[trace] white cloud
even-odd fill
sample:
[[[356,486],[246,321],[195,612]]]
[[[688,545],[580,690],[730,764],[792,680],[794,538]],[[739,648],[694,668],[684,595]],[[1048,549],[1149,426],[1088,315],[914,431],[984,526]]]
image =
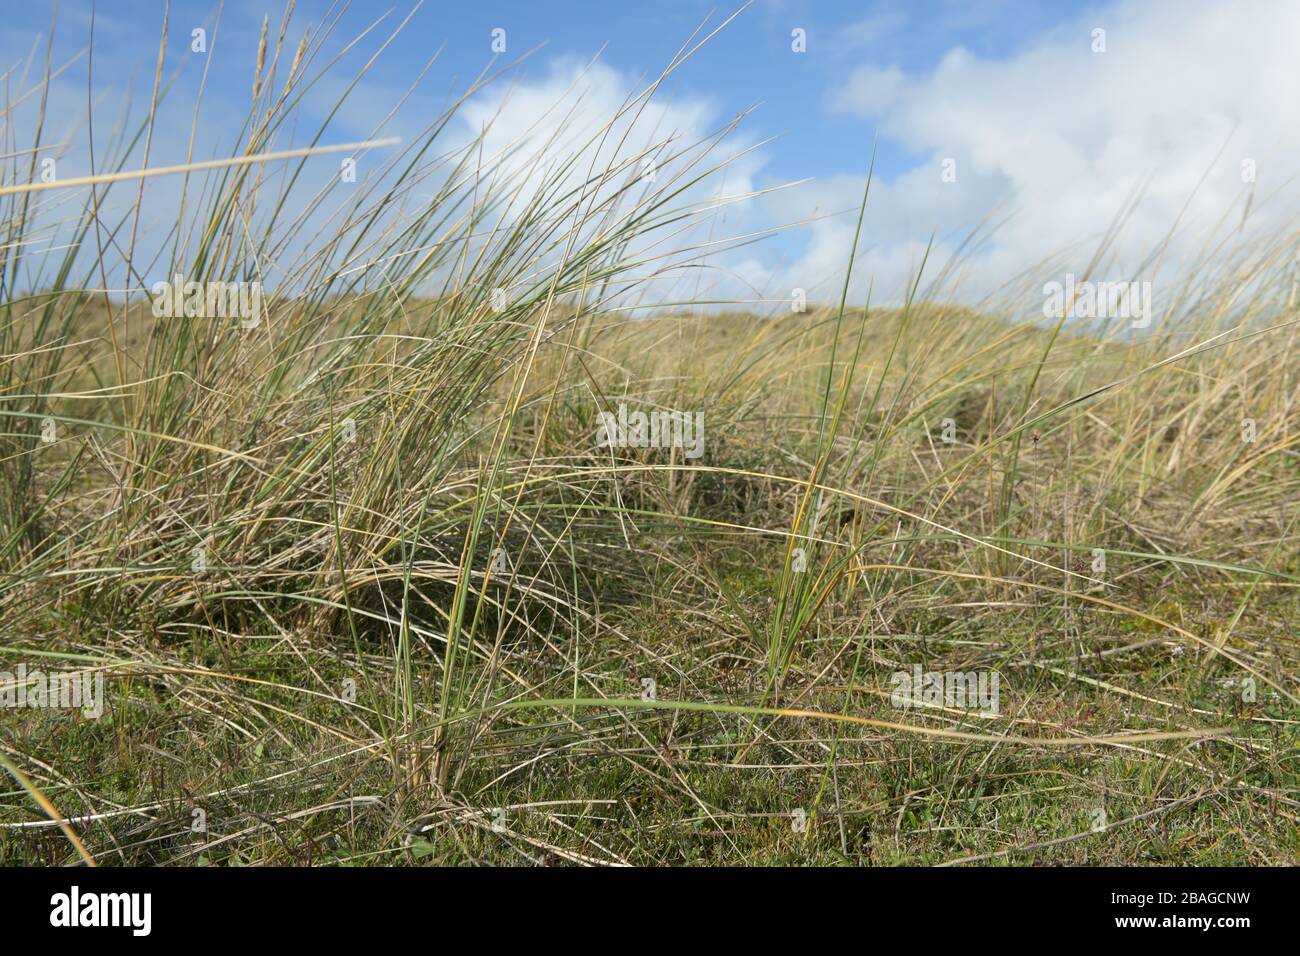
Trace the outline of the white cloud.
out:
[[[679,188],[708,168],[725,162],[727,167],[690,186],[671,200],[670,207],[705,210],[725,199],[750,194],[762,161],[757,151],[741,155],[752,142],[744,133],[731,133],[714,146],[715,137],[728,120],[708,98],[673,95],[660,90],[647,99],[640,98],[647,85],[604,64],[567,57],[551,61],[540,78],[490,87],[464,104],[457,117],[459,143],[466,144],[482,133],[482,162],[506,189],[520,188],[516,209],[566,163],[570,165],[563,177],[566,188],[577,189],[591,177],[600,178],[608,168],[622,167],[600,189],[604,197],[653,172],[652,184],[635,184],[614,215],[625,215],[646,190]],[[645,302],[692,298],[708,286],[710,293],[752,297],[751,283],[766,280],[765,269],[750,257],[738,262],[717,262],[721,270],[702,281],[698,271],[676,271],[643,289]],[[725,204],[700,216],[691,229],[678,225],[667,235],[650,235],[626,251],[627,258],[682,249],[691,244],[729,238],[750,217],[751,200]]]
[[[656,143],[673,137],[679,146],[703,138],[717,111],[707,100],[655,98],[622,111],[642,88],[614,69],[600,62],[586,63],[567,56],[550,62],[541,80],[494,86],[468,101],[460,110],[459,121],[467,137],[486,129],[483,152],[489,162],[518,146],[522,148],[503,164],[508,173],[517,173],[533,165],[533,159],[542,152],[551,160],[567,159],[586,147],[608,122],[623,111],[622,118],[604,140],[597,159],[599,170],[615,156],[615,149],[626,136],[619,158],[632,157]],[[592,154],[588,152],[580,174],[585,175],[591,167]]]
[[[1293,40],[1300,32],[1300,4],[1279,0],[1236,5],[1166,0],[1124,3],[1069,21],[1006,60],[987,60],[955,48],[927,75],[906,75],[892,65],[863,66],[827,98],[831,110],[878,122],[880,133],[922,159],[916,167],[872,189],[855,292],[860,297],[874,274],[878,294],[897,300],[931,230],[939,236],[938,264],[982,217],[1010,218],[967,263],[966,298],[1000,287],[1013,275],[1053,254],[1069,250],[1052,268],[1083,273],[1102,237],[1135,194],[1143,198],[1114,241],[1110,271],[1127,276],[1178,225],[1160,274],[1166,279],[1202,249],[1210,232],[1219,237],[1236,230],[1253,187],[1252,211],[1243,237],[1292,222],[1298,207],[1300,73]],[[855,216],[845,214],[812,227],[807,253],[783,275],[784,284],[810,285],[844,268]],[[857,207],[863,180],[845,176],[772,201],[775,214],[795,218],[817,205],[824,211]],[[1091,51],[1093,28],[1106,29],[1106,53]],[[941,182],[943,159],[956,160],[957,182]],[[1241,180],[1243,159],[1255,162],[1257,184]]]

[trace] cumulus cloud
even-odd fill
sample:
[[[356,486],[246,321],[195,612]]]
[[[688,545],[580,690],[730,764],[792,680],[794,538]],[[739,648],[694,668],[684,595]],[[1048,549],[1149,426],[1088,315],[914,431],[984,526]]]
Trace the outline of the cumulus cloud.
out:
[[[1154,269],[1153,251],[1177,228],[1159,264],[1164,278],[1187,266],[1210,238],[1237,234],[1247,240],[1295,220],[1300,168],[1300,125],[1294,121],[1300,90],[1293,38],[1300,34],[1300,5],[1281,0],[1239,5],[1169,0],[1119,3],[1068,21],[1006,59],[984,59],[954,48],[929,73],[906,75],[896,64],[864,64],[827,95],[831,114],[876,122],[881,137],[894,140],[919,159],[915,167],[873,187],[855,293],[861,295],[871,277],[884,297],[899,298],[932,230],[938,243],[928,273],[953,254],[972,229],[984,225],[983,242],[967,247],[961,275],[966,299],[1002,287],[1009,279],[1052,255],[1052,269],[1083,272],[1111,226],[1122,219],[1105,266],[1116,278]],[[807,285],[842,271],[852,234],[852,216],[842,215],[813,224],[805,254],[777,279],[782,284]],[[771,201],[777,215],[856,209],[863,179],[846,175]],[[1094,52],[1096,30],[1104,30],[1105,52]],[[956,177],[944,182],[945,159]]]
[[[624,214],[646,193],[661,189],[674,191],[671,208],[691,211],[694,217],[668,233],[649,236],[626,249],[626,257],[661,256],[652,268],[698,260],[691,248],[714,241],[724,245],[753,215],[752,192],[763,161],[746,132],[726,131],[730,119],[707,97],[669,94],[659,90],[645,97],[646,83],[602,63],[562,57],[548,63],[542,76],[490,88],[463,104],[456,121],[459,143],[475,142],[485,168],[502,189],[515,190],[525,200],[560,172],[565,189],[576,190],[614,170],[597,192],[601,198],[623,190],[626,195],[606,218],[598,216],[587,233],[604,228]],[[648,303],[697,297],[707,285],[710,295],[743,296],[770,277],[756,258],[721,255],[714,260],[706,283],[700,270],[669,269],[639,290],[636,299]],[[698,182],[689,182],[708,168],[723,167]]]

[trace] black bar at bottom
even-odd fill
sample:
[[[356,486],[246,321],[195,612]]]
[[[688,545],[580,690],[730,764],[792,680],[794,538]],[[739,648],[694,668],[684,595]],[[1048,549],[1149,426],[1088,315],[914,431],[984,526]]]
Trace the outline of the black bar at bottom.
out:
[[[965,928],[1012,938],[1050,932],[1057,938],[1201,936],[1219,942],[1263,928],[1277,932],[1292,925],[1295,873],[1288,869],[1080,869],[636,870],[605,872],[577,869],[290,869],[228,868],[144,869],[0,869],[0,904],[7,943],[33,937],[115,937],[130,944],[147,941],[273,941],[374,944],[377,936],[397,930],[435,932],[461,924],[465,933],[486,933],[497,946],[512,936],[536,943],[538,931],[585,931],[602,923],[666,945],[690,925],[713,925],[732,942],[752,934],[758,941],[778,923],[865,931],[875,924],[948,939]]]

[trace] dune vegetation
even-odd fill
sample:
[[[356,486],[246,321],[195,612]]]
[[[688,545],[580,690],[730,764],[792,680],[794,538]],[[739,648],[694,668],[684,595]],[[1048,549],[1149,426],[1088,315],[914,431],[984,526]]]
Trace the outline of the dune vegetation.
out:
[[[324,27],[297,44],[269,24],[240,150],[223,162],[179,172],[184,199],[154,261],[137,260],[153,182],[137,177],[156,108],[108,142],[88,185],[38,189],[44,130],[8,127],[0,213],[0,684],[16,692],[18,667],[103,676],[103,716],[44,706],[0,710],[0,863],[37,865],[822,864],[1293,864],[1300,860],[1297,724],[1300,599],[1300,378],[1294,233],[1243,259],[1213,253],[1137,334],[1102,323],[1026,322],[1000,304],[953,306],[926,266],[909,301],[881,308],[838,291],[802,310],[677,301],[653,310],[628,308],[658,276],[706,265],[715,246],[687,229],[714,211],[696,189],[727,168],[725,139],[609,150],[654,88],[562,161],[499,162],[444,144],[455,101],[414,141],[366,153],[372,172],[348,183],[313,149],[340,139],[296,122],[303,91],[331,71]],[[259,284],[265,291],[256,323],[153,313],[145,275]],[[668,411],[702,422],[702,453],[597,439],[598,415]],[[997,674],[996,707],[899,703],[897,674]],[[140,191],[127,214],[103,217],[107,196]],[[48,90],[51,66],[9,101]],[[845,270],[870,270],[870,258],[844,248]],[[245,161],[307,144],[306,156]],[[652,182],[640,173],[649,154],[662,158]],[[109,275],[129,276],[130,296],[112,290]],[[871,232],[868,187],[858,233]]]

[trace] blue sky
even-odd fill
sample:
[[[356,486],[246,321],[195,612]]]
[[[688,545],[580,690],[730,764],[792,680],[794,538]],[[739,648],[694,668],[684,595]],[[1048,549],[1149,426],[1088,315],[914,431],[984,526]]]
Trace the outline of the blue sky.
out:
[[[956,251],[965,233],[990,217],[1011,223],[981,246],[971,294],[986,292],[1042,254],[1063,256],[1053,267],[1084,269],[1090,244],[1106,233],[1134,189],[1144,190],[1140,214],[1115,243],[1113,269],[1125,274],[1176,226],[1189,234],[1187,251],[1206,240],[1193,230],[1247,204],[1241,163],[1258,163],[1262,196],[1251,201],[1252,224],[1278,229],[1295,210],[1297,70],[1283,37],[1295,35],[1300,4],[1268,0],[1234,6],[1189,0],[1104,3],[928,0],[924,2],[756,0],[658,90],[661,123],[681,123],[700,136],[753,105],[736,138],[737,149],[777,136],[739,163],[732,182],[756,189],[812,177],[808,186],[740,205],[725,215],[728,227],[754,229],[856,206],[874,138],[879,137],[877,196],[868,222],[861,282],[879,279],[897,297],[933,233],[938,263]],[[508,47],[498,66],[541,47],[484,97],[490,107],[507,97],[561,90],[599,53],[593,93],[621,98],[653,79],[698,26],[707,32],[738,8],[688,0],[658,0],[654,3],[432,2],[417,10],[333,122],[328,140],[366,137],[437,49],[440,57],[386,132],[415,131],[492,62],[491,30],[505,28]],[[95,16],[96,125],[107,130],[130,94],[137,117],[150,92],[163,6],[160,2],[101,2]],[[725,262],[727,294],[785,295],[792,284],[826,289],[847,255],[849,227],[843,215],[784,233]],[[263,14],[277,26],[282,8],[253,0],[227,0],[212,49],[198,154],[229,152],[239,132],[221,118],[243,116]],[[215,24],[215,3],[172,2],[168,70],[182,68],[164,117],[185,135],[205,61],[189,52],[190,29]],[[340,63],[336,76],[352,76],[414,5],[355,5],[344,14],[329,47],[335,51],[387,10],[387,20]],[[47,1],[8,9],[0,56],[15,82],[24,58],[44,41],[53,9]],[[91,5],[83,0],[63,0],[57,6],[55,64],[86,45]],[[60,77],[51,100],[70,128],[85,111],[85,60]],[[302,0],[289,33],[291,47],[306,25],[322,20],[328,4]],[[329,80],[305,103],[307,117],[321,117],[340,89]],[[186,137],[158,141],[154,161],[164,161]],[[1102,56],[1089,45],[1095,28],[1105,28],[1109,46]],[[940,183],[938,168],[949,159],[960,173],[955,183]],[[806,30],[807,53],[791,52],[791,30]],[[28,138],[20,111],[6,133],[20,142]],[[1172,249],[1164,267],[1190,262],[1194,252]],[[74,147],[65,159],[75,175],[84,159]]]
[[[984,58],[1004,58],[1077,12],[1100,6],[1065,0],[1049,3],[1026,0],[918,0],[911,2],[820,0],[756,0],[673,77],[665,92],[708,97],[730,113],[758,104],[748,125],[757,136],[783,138],[765,154],[771,175],[790,179],[846,172],[866,165],[875,131],[871,122],[830,117],[825,101],[849,73],[865,61],[923,74],[958,46]],[[706,33],[741,8],[700,0],[657,0],[653,3],[601,2],[594,0],[486,0],[474,3],[431,3],[416,11],[407,28],[372,69],[373,80],[400,88],[439,46],[444,50],[427,84],[435,89],[468,85],[492,59],[490,32],[498,26],[507,29],[508,59],[541,46],[518,71],[525,77],[543,70],[547,61],[566,56],[588,59],[599,53],[603,62],[628,75],[653,78],[702,22]],[[102,83],[119,84],[134,71],[136,97],[148,96],[164,7],[158,0],[101,1],[95,13]],[[228,0],[221,17],[221,70],[209,77],[209,88],[237,100],[247,92],[262,15],[277,23],[282,6],[252,0]],[[85,0],[61,0],[56,7],[47,1],[13,5],[6,13],[5,59],[10,62],[44,39],[57,8],[56,50],[68,56],[87,42],[91,4]],[[200,0],[177,0],[171,4],[171,54],[174,63],[189,55],[189,28],[215,23],[217,4]],[[415,4],[374,5],[357,3],[344,15],[337,36],[351,38],[389,9],[389,24],[404,17]],[[915,161],[904,145],[886,139],[879,146],[877,170],[888,177]],[[297,22],[318,21],[331,4],[306,0],[297,5]],[[806,30],[808,53],[800,57],[791,53],[791,29]],[[195,89],[197,70],[192,70],[182,88]],[[357,65],[365,59],[360,50],[348,61]]]

